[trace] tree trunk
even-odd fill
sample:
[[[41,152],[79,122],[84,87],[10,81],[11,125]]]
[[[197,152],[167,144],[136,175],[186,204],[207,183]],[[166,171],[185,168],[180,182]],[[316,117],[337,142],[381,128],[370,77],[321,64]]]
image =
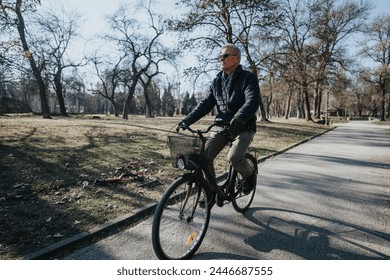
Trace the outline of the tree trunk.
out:
[[[109,99],[111,103],[112,107],[114,111],[114,115],[115,117],[119,117],[119,112],[120,108],[119,110],[118,105],[116,102],[114,97]]]
[[[129,90],[126,101],[125,106],[123,112],[123,119],[128,119],[129,111],[131,103],[132,100],[134,95],[137,82],[136,80],[133,80],[131,86],[128,86]]]
[[[312,117],[311,116],[310,107],[309,94],[308,87],[307,83],[304,83],[303,86],[303,93],[305,114],[305,120],[309,121],[313,121]]]
[[[269,80],[270,89],[269,96],[269,100],[268,98],[266,105],[267,103],[267,106],[268,118],[272,118],[271,117],[272,112],[270,112],[270,107],[273,101],[273,76],[271,73]]]
[[[259,97],[259,108],[260,116],[262,121],[268,121],[267,114],[267,112],[264,105],[262,96],[260,90]],[[256,74],[257,78],[258,76],[258,71],[254,62],[253,61],[249,61],[250,65],[249,67],[252,72]]]
[[[291,110],[291,104],[292,94],[292,90],[289,89],[288,97],[285,110],[285,119],[289,119]]]
[[[152,103],[150,99],[149,90],[151,79],[147,79],[149,80],[145,83],[143,83],[144,92],[145,104],[145,113],[146,117],[151,117],[153,116],[152,107]]]
[[[313,107],[315,114],[318,119],[321,118],[321,112],[322,94],[322,88],[320,82],[317,81],[315,88],[314,106]]]
[[[389,95],[387,107],[387,118],[390,118],[390,95]]]
[[[321,118],[321,109],[323,96],[323,92],[322,87],[320,87],[318,96],[317,111],[317,118]]]
[[[48,104],[46,93],[46,86],[44,82],[40,71],[37,66],[32,53],[30,52],[27,41],[25,35],[25,28],[24,19],[22,15],[21,8],[21,4],[22,6],[21,0],[17,0],[16,7],[15,11],[18,19],[17,27],[23,49],[25,55],[29,61],[34,76],[37,82],[39,89],[40,98],[41,104],[41,109],[43,118],[51,118],[50,111]]]
[[[60,115],[63,116],[69,116],[66,111],[65,103],[64,98],[62,94],[62,89],[58,89],[57,87],[56,94],[60,110]]]
[[[386,100],[385,102],[386,97],[385,99],[386,95],[386,91],[385,87],[382,87],[382,93],[381,108],[382,112],[381,113],[381,121],[385,121],[385,106]]]
[[[297,118],[304,118],[305,115],[304,108],[303,94],[302,88],[301,87],[297,94]]]
[[[60,110],[60,115],[63,116],[68,116],[67,112],[66,111],[65,103],[63,95],[63,87],[61,81],[61,75],[62,73],[61,68],[59,68],[55,75],[54,80],[55,87],[56,91],[56,94]]]

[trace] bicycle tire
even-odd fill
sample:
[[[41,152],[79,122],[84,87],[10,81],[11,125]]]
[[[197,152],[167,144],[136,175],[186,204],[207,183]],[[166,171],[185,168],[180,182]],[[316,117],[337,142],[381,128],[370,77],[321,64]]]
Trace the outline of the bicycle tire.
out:
[[[232,199],[232,204],[234,208],[237,212],[242,213],[246,211],[250,206],[253,200],[256,191],[257,179],[257,175],[256,177],[255,184],[253,189],[249,194],[245,194],[241,192],[241,180],[237,179],[239,175],[235,171],[234,182],[234,191],[239,193],[234,197],[233,201]],[[257,159],[252,155],[248,153],[245,155],[247,159],[251,160],[255,168],[256,175],[258,172],[258,166]]]
[[[167,189],[163,195],[156,208],[153,219],[152,230],[152,241],[154,252],[159,259],[190,259],[198,249],[202,242],[206,234],[210,218],[210,201],[203,183],[197,185],[195,176],[186,176],[184,175],[173,182]],[[203,198],[205,203],[200,206],[198,201]],[[191,214],[195,206],[195,210],[191,219]],[[180,209],[184,206],[184,209]]]

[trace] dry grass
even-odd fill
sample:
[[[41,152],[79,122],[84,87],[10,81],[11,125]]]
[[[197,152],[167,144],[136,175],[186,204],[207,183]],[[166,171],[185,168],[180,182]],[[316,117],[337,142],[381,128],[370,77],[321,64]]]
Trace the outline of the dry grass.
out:
[[[170,166],[169,152],[166,146],[166,134],[181,118],[146,118],[142,116],[133,116],[128,120],[105,116],[93,120],[90,116],[48,119],[32,116],[1,116],[0,121],[0,225],[0,259],[15,259],[81,232],[85,231],[125,213],[129,213],[148,203],[157,201],[166,187],[179,173]],[[295,143],[324,131],[326,127],[303,121],[286,121],[279,120],[269,123],[258,123],[258,130],[252,147],[259,156],[278,151]],[[106,179],[118,178],[120,174],[135,175],[123,177],[121,181],[98,183]],[[211,122],[211,118],[206,118],[193,127],[203,127]]]

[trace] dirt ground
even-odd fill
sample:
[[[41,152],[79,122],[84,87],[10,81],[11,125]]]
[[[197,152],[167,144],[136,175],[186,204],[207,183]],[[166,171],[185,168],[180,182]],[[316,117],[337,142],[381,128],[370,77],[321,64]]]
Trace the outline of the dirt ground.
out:
[[[107,116],[82,116],[66,118],[55,117],[51,120],[29,115],[19,116],[9,115],[0,117],[0,259],[17,259],[59,241],[85,231],[121,215],[132,212],[145,204],[157,201],[167,186],[180,173],[171,167],[169,151],[166,144],[166,134],[181,118],[146,118],[142,116],[133,116],[128,120]],[[271,153],[324,131],[326,127],[301,121],[289,122],[281,121],[269,123],[259,124],[253,148],[259,156]],[[199,127],[211,122],[211,118],[200,121]]]

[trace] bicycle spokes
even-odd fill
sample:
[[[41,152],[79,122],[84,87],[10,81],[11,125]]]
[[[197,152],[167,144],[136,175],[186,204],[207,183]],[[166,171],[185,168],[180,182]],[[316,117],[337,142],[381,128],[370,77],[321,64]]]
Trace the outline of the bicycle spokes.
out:
[[[206,207],[202,208],[199,204],[200,198],[203,197],[208,201],[206,192],[202,186],[198,184],[193,180],[189,180],[182,177],[175,181],[167,190],[156,209],[152,230],[152,242],[157,256],[161,259],[182,259],[187,258],[193,255],[200,245],[204,237],[207,230],[210,214],[210,210],[206,202]]]

